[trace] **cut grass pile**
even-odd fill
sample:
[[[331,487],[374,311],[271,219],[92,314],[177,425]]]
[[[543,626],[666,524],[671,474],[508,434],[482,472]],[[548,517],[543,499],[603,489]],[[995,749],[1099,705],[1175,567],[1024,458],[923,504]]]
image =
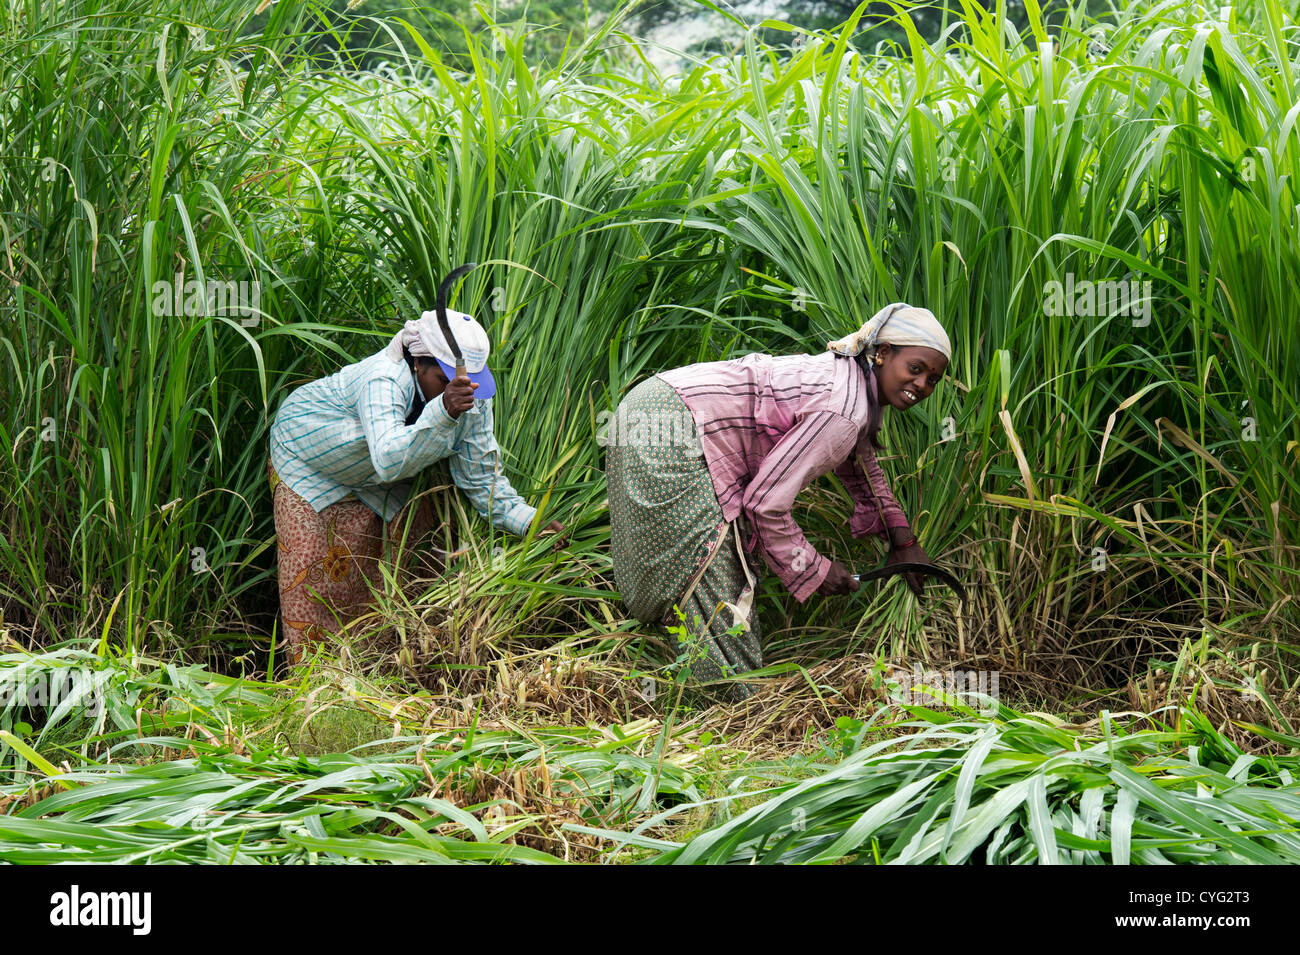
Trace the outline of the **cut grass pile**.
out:
[[[875,703],[858,719],[841,716],[819,747],[762,746],[764,726],[738,733],[731,707],[682,714],[677,708],[623,725],[556,727],[462,714],[423,695],[392,696],[349,675],[299,691],[140,660],[139,671],[115,662],[99,669],[105,729],[69,746],[16,726],[14,705],[4,710],[0,761],[13,781],[0,785],[0,858],[15,862],[552,862],[556,861],[961,863],[1300,862],[1300,738],[1274,736],[1292,755],[1246,754],[1193,709],[1177,710],[1169,727],[1152,728],[1139,714],[1109,714],[1081,726],[1000,706],[984,717],[953,699],[948,709]],[[91,654],[4,655],[0,671],[26,679],[93,662]],[[344,752],[318,752],[313,725]],[[348,733],[367,742],[345,747]]]

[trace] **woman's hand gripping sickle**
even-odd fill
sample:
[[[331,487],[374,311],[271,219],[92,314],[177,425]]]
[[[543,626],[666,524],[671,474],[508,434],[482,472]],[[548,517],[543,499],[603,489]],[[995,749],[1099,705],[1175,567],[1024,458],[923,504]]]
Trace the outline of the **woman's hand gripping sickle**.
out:
[[[932,563],[928,555],[908,528],[904,527],[890,530],[894,541],[885,560],[885,564],[908,562]],[[919,598],[923,593],[922,575],[911,572],[902,575],[910,590]]]

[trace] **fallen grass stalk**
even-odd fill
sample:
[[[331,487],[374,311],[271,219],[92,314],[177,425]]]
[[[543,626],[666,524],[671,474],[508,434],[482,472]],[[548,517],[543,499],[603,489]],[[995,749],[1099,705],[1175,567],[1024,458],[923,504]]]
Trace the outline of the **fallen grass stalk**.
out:
[[[1093,729],[1071,728],[1004,709],[997,720],[950,716],[910,707],[913,719],[889,726],[890,738],[868,745],[813,778],[794,783],[735,817],[655,856],[656,864],[767,863],[963,864],[1236,863],[1293,864],[1300,859],[1300,759],[1295,758],[1245,755],[1193,710],[1183,710],[1174,729],[1127,729],[1106,715]],[[623,835],[607,832],[606,838],[623,842]]]

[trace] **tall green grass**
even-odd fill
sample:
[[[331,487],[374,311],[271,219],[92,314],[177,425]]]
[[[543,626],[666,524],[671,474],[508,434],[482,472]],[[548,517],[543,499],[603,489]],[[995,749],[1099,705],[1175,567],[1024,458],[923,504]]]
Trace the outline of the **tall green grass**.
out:
[[[564,587],[600,589],[608,564],[597,417],[640,377],[666,367],[760,350],[813,352],[893,299],[929,306],[947,325],[956,349],[950,378],[923,408],[886,420],[887,468],[926,548],[981,586],[958,640],[1008,669],[1054,666],[1078,681],[1105,662],[1105,680],[1122,683],[1135,653],[1189,634],[1295,642],[1299,351],[1287,292],[1297,277],[1294,17],[1274,0],[1231,12],[1181,0],[1126,8],[1097,30],[1077,12],[1049,38],[1030,3],[1031,35],[1015,37],[1001,11],[968,6],[943,47],[849,49],[845,31],[816,37],[788,59],[755,43],[665,77],[646,65],[614,16],[556,67],[533,69],[514,33],[466,37],[472,72],[455,72],[401,22],[389,23],[407,52],[384,73],[359,73],[294,56],[310,8],[278,4],[255,34],[245,5],[224,1],[32,3],[0,13],[0,86],[6,98],[0,166],[6,285],[0,290],[3,534],[0,587],[6,622],[42,643],[87,634],[115,646],[221,654],[265,645],[274,619],[272,525],[262,469],[269,416],[292,386],[376,350],[454,264],[481,261],[456,301],[489,323],[502,390],[495,404],[505,468],[518,488],[578,529],[582,555]],[[837,653],[850,641],[893,635],[892,651],[911,647],[929,621],[897,586],[862,604],[817,600],[797,610],[769,580],[765,610],[776,625],[768,655],[809,654],[812,634]],[[261,321],[151,314],[152,282],[176,275],[260,280]],[[1152,281],[1152,321],[1044,315],[1045,283],[1075,277]],[[472,518],[465,532],[515,559],[498,631],[508,640],[510,614],[556,611],[573,595],[544,588],[555,566],[543,549],[499,537]],[[833,489],[810,494],[800,518],[841,558],[860,565],[877,558],[845,538],[846,496]]]
[[[771,69],[764,112],[747,122],[750,175],[722,183],[711,219],[731,222],[731,236],[771,265],[767,281],[809,297],[807,321],[747,321],[753,347],[811,348],[895,299],[923,303],[942,317],[956,346],[951,377],[931,402],[887,430],[904,505],[933,554],[962,549],[970,572],[997,594],[980,622],[1011,666],[1050,645],[1054,655],[1080,650],[1081,631],[1120,629],[1137,604],[1175,609],[1193,631],[1204,621],[1251,629],[1295,589],[1297,403],[1300,357],[1280,276],[1296,268],[1294,170],[1293,74],[1279,5],[1262,4],[1255,22],[1218,21],[1218,8],[1166,3],[1128,13],[1104,31],[1110,49],[1101,55],[1080,16],[1051,38],[1038,26],[1024,39],[1007,34],[999,13],[970,7],[951,48],[935,50],[916,38],[901,58],[856,58],[834,37]],[[1067,272],[1091,281],[1133,277],[1152,282],[1151,315],[1047,316],[1044,289]],[[756,70],[764,59],[751,43],[743,62]],[[1096,548],[1105,549],[1106,572],[1095,573]]]
[[[6,527],[2,577],[8,621],[31,628],[41,642],[97,630],[125,646],[184,647],[201,641],[205,631],[238,614],[238,599],[265,573],[264,450],[258,445],[275,398],[304,355],[282,336],[282,323],[307,323],[327,304],[350,301],[357,290],[304,288],[311,266],[301,252],[303,212],[280,187],[295,121],[281,99],[293,24],[283,4],[272,17],[273,35],[235,40],[244,4],[30,3],[7,6],[0,38],[4,53],[3,228],[12,280],[2,294],[5,352],[3,440]],[[262,316],[241,316],[160,316],[151,309],[153,283],[180,274],[184,280],[230,279],[260,282]],[[320,257],[337,262],[345,251],[328,246]],[[311,341],[306,327],[295,333],[300,344]]]

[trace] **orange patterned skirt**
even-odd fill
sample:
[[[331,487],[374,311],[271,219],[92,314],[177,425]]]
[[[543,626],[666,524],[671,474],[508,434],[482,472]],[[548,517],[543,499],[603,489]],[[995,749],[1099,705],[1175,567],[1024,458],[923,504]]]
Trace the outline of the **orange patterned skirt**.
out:
[[[409,503],[385,528],[381,517],[353,495],[326,507],[319,513],[279,478],[268,459],[268,476],[272,491],[277,541],[278,575],[282,628],[291,662],[300,663],[308,645],[336,634],[346,623],[368,609],[372,591],[381,581],[381,561],[392,564],[396,544],[404,539],[407,550],[430,530],[434,518],[427,494]]]

